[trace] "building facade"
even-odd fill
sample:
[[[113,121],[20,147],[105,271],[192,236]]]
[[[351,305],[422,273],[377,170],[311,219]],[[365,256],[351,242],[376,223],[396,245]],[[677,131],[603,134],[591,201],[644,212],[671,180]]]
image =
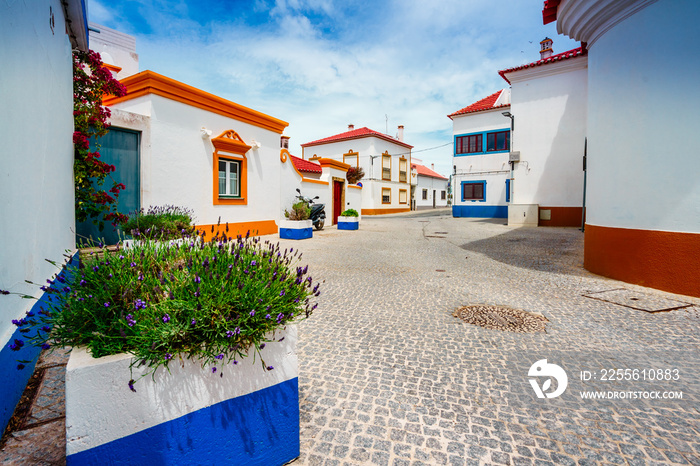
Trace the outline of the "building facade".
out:
[[[417,181],[414,193],[414,210],[420,210],[438,208],[448,206],[448,178],[434,171],[434,167],[429,168],[423,165],[414,163],[411,169],[415,169]]]
[[[316,159],[330,159],[363,169],[365,176],[361,181],[362,189],[361,214],[370,215],[410,211],[411,203],[411,182],[410,171],[412,146],[403,141],[403,126],[399,126],[398,137],[394,138],[366,127],[355,129],[353,125],[349,125],[348,131],[300,145],[303,151],[302,158],[312,161]]]

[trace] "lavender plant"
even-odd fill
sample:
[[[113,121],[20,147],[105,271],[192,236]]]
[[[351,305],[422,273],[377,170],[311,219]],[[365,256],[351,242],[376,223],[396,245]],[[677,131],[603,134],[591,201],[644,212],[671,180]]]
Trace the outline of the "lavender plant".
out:
[[[122,222],[121,226],[123,231],[138,239],[153,239],[166,240],[179,238],[183,233],[190,234],[194,233],[194,228],[192,224],[194,220],[194,214],[192,210],[177,206],[168,205],[166,206],[150,206],[145,212],[143,208],[137,211],[129,213],[128,217]]]
[[[147,241],[132,249],[112,252],[107,249],[80,259],[80,265],[66,278],[61,277],[41,288],[50,294],[48,305],[42,307],[38,315],[30,315],[12,322],[22,329],[39,329],[24,334],[28,343],[50,347],[86,346],[94,357],[126,352],[135,355],[135,364],[146,364],[155,370],[183,358],[196,358],[216,372],[237,364],[241,358],[257,354],[267,344],[275,341],[274,331],[309,317],[318,305],[310,301],[320,295],[319,286],[308,273],[308,266],[298,266],[302,254],[292,249],[281,251],[279,244],[248,235],[232,238],[227,236],[228,224],[208,242],[204,241],[204,231],[198,236],[184,235],[181,244],[166,244]],[[19,350],[25,343],[22,339],[11,343],[10,349]],[[261,358],[261,364],[267,370],[273,370]],[[128,386],[134,390],[132,379]]]

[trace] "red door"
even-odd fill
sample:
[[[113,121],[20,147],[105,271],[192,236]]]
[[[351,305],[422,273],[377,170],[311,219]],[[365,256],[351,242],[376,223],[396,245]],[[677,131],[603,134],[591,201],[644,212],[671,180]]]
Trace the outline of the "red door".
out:
[[[336,225],[338,221],[338,218],[342,212],[342,198],[343,182],[333,180],[333,187],[333,220],[332,224]]]

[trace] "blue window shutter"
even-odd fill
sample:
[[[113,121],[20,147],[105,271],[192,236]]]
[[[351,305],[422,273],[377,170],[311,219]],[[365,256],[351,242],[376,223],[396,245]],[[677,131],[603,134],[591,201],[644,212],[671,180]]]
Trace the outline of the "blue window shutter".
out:
[[[510,179],[506,179],[505,184],[506,182],[506,196],[505,201],[506,203],[510,202]]]

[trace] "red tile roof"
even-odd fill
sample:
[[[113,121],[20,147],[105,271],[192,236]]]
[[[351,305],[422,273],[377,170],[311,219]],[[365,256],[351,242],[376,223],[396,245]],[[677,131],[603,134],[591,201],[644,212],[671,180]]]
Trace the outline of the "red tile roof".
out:
[[[408,148],[412,148],[414,147],[390,136],[370,129],[366,127],[363,127],[358,129],[354,129],[346,132],[309,142],[301,145],[301,147],[306,147],[310,146],[348,140],[366,137],[377,137],[394,143]]]
[[[548,58],[543,59],[527,64],[499,71],[499,75],[510,84],[510,81],[504,75],[511,72],[533,67],[547,64],[559,61],[584,55],[586,54],[586,51],[582,46],[568,51],[553,55]]]
[[[410,165],[417,170],[418,175],[431,177],[440,179],[447,180],[447,178],[428,168],[422,165],[413,163],[415,164]]]
[[[298,171],[313,173],[322,173],[322,169],[320,165],[303,159],[290,154],[291,160],[293,164]]]
[[[542,12],[543,18],[543,24],[545,25],[554,21],[557,19],[558,7],[561,1],[562,0],[545,0],[544,3]]]
[[[476,102],[451,114],[447,115],[450,119],[454,116],[470,113],[478,112],[487,110],[491,110],[497,108],[506,107],[510,107],[510,104],[506,104],[495,106],[494,105],[503,91],[504,90],[500,90],[491,95]]]

